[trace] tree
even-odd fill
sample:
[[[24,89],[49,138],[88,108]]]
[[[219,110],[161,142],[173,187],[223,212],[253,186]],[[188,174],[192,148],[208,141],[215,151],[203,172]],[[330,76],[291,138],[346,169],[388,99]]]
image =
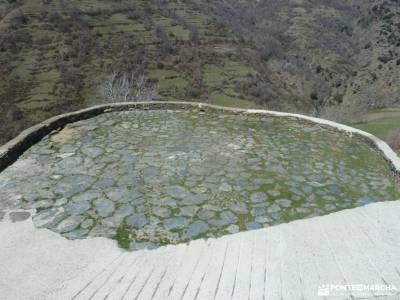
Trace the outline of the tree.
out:
[[[360,106],[364,106],[368,109],[376,109],[388,107],[393,105],[400,100],[396,91],[382,86],[371,85],[361,90],[357,100]]]
[[[105,100],[107,102],[115,103],[120,102],[150,101],[156,98],[158,91],[158,85],[154,84],[149,81],[147,76],[143,74],[127,73],[122,73],[113,71],[108,77],[101,85],[101,90]]]
[[[198,41],[199,39],[199,31],[195,28],[193,28],[190,32],[190,40],[194,42]]]
[[[386,140],[391,147],[392,149],[396,150],[400,150],[400,130],[398,129],[392,129],[388,134]]]

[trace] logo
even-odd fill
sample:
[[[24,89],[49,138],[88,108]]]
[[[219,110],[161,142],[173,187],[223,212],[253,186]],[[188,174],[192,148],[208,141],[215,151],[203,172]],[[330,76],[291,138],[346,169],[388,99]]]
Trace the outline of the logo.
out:
[[[380,296],[387,296],[396,294],[399,291],[395,285],[373,284],[323,284],[318,286],[318,291],[317,295],[322,297],[331,296],[345,296],[354,295],[362,297],[366,297],[372,294]]]

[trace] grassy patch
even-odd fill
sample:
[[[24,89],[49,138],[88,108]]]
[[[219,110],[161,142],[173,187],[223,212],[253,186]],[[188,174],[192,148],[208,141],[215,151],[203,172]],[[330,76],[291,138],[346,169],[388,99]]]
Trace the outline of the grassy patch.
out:
[[[153,69],[155,70],[150,70],[149,73],[151,77],[155,77],[159,79],[164,79],[168,78],[175,77],[179,76],[179,73],[173,70],[161,69]]]
[[[190,31],[184,28],[180,25],[177,24],[175,25],[172,23],[175,22],[171,19],[163,17],[158,20],[158,24],[164,28],[167,32],[173,35],[179,39],[186,40],[188,40],[189,39]]]
[[[254,69],[240,62],[234,61],[226,61],[223,69],[225,73],[238,76],[245,76],[250,73],[250,74],[254,74],[255,73]]]
[[[156,78],[158,79],[158,83],[161,91],[167,91],[171,89],[172,88],[183,88],[187,86],[188,82],[183,78],[179,76],[179,73],[173,70],[161,69],[154,69],[149,72],[150,77]]]
[[[261,107],[257,104],[253,102],[237,98],[237,97],[233,96],[220,92],[215,92],[210,95],[210,100],[212,104],[230,107],[251,108],[259,108]]]
[[[215,86],[221,84],[224,79],[224,76],[223,71],[221,67],[216,65],[211,65],[209,64],[204,67],[204,78],[207,85]]]
[[[389,135],[396,130],[400,132],[400,109],[385,109],[383,110],[378,110],[367,113],[364,117],[365,122],[359,123],[351,123],[350,125],[362,130],[370,133],[388,142]],[[400,149],[395,149],[399,153],[400,153]]]
[[[115,239],[117,241],[119,246],[124,249],[129,249],[130,241],[130,233],[131,229],[130,228],[127,224],[123,223],[118,227],[116,235],[112,238]]]

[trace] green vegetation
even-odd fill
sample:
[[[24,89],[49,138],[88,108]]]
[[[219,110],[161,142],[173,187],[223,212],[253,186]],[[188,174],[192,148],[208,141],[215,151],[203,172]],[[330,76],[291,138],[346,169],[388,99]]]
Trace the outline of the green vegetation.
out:
[[[126,223],[122,223],[117,229],[117,231],[114,237],[113,237],[118,243],[119,247],[123,248],[124,249],[129,249],[130,242],[131,236],[131,232],[130,228]]]
[[[159,84],[159,100],[201,101],[231,106],[260,107],[313,114],[329,118],[337,117],[324,108],[344,104],[358,108],[362,102],[368,109],[395,105],[399,100],[398,84],[400,80],[399,63],[400,36],[399,32],[400,6],[396,0],[381,0],[370,2],[359,0],[250,1],[156,0],[120,1],[102,0],[7,0],[0,3],[0,144],[11,138],[24,128],[55,114],[73,110],[103,101],[98,86],[112,71],[147,73],[152,83]]]
[[[251,102],[243,99],[239,99],[235,94],[229,94],[229,90],[227,90],[227,93],[217,92],[211,94],[210,97],[210,102],[213,104],[223,106],[232,107],[253,108],[259,108],[263,107],[261,105],[257,105],[257,103]]]
[[[400,139],[400,109],[384,109],[370,112],[365,115],[362,122],[351,124],[353,126],[360,129],[373,134],[389,143],[395,151],[396,150],[400,155],[400,145],[399,147]]]

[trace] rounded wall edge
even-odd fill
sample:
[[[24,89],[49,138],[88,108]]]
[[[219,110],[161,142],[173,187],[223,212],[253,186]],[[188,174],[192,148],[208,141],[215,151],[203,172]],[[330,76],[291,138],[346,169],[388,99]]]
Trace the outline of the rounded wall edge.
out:
[[[323,119],[299,114],[257,109],[250,109],[232,108],[197,102],[183,102],[151,101],[149,102],[128,102],[98,105],[76,111],[55,116],[31,127],[24,130],[16,137],[0,147],[0,172],[5,169],[13,163],[28,149],[53,131],[62,129],[67,124],[91,118],[104,113],[115,111],[124,111],[136,109],[195,109],[215,111],[236,114],[253,114],[292,118],[331,127],[349,134],[354,134],[367,140],[377,149],[382,153],[384,157],[389,163],[396,174],[400,175],[400,159],[396,153],[389,147],[389,145],[374,135],[346,125]]]

